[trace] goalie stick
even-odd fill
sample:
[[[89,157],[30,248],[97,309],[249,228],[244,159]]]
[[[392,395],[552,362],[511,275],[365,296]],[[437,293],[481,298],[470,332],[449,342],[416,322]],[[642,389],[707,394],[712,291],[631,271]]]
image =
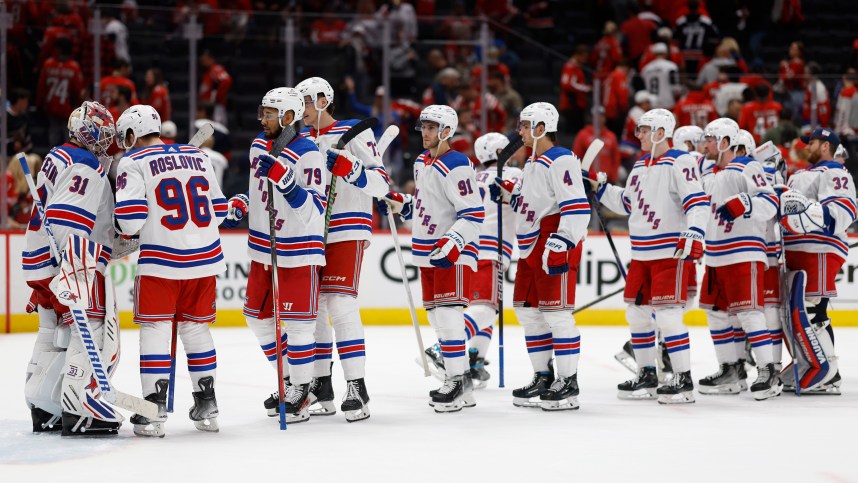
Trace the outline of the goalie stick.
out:
[[[151,419],[157,418],[159,414],[158,406],[154,403],[114,389],[107,377],[107,369],[103,363],[100,351],[93,340],[85,312],[86,308],[72,301],[71,312],[77,328],[77,333],[88,356],[93,375],[105,400],[119,407]],[[27,162],[24,153],[19,153],[17,157],[24,173],[38,213],[42,221],[42,225],[47,235],[49,245],[54,258],[58,264],[62,264],[60,253],[52,230]]]

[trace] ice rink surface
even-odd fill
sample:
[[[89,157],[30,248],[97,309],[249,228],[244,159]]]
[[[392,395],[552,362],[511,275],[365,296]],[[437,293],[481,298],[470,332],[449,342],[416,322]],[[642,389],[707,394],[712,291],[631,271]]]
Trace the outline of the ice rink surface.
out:
[[[366,332],[371,419],[349,425],[341,414],[315,418],[280,432],[276,418],[267,418],[261,403],[275,388],[275,375],[248,329],[214,329],[218,357],[217,392],[221,433],[209,434],[195,430],[186,413],[192,402],[184,352],[180,352],[175,412],[167,422],[165,439],[136,438],[127,419],[117,437],[65,439],[56,434],[33,435],[23,396],[24,375],[35,334],[0,335],[0,388],[0,482],[138,481],[183,481],[195,483],[214,481],[359,481],[503,482],[508,481],[747,481],[858,482],[858,459],[855,451],[858,417],[858,329],[837,329],[844,395],[795,398],[794,394],[756,403],[747,392],[738,396],[701,396],[692,405],[662,406],[653,401],[621,401],[616,398],[615,386],[632,375],[612,358],[629,335],[623,327],[582,327],[579,410],[554,413],[512,407],[511,389],[529,382],[531,374],[520,326],[506,329],[506,389],[497,388],[497,351],[494,342],[490,354],[492,378],[487,389],[477,392],[477,407],[452,414],[435,414],[427,404],[427,392],[441,384],[433,378],[422,378],[422,371],[415,363],[416,345],[412,327],[369,327]],[[138,395],[138,331],[122,332],[123,354],[114,383],[121,390]],[[691,328],[694,381],[716,370],[712,344],[705,328]],[[333,375],[338,410],[345,384],[336,363]],[[424,341],[435,341],[431,329],[423,327]]]

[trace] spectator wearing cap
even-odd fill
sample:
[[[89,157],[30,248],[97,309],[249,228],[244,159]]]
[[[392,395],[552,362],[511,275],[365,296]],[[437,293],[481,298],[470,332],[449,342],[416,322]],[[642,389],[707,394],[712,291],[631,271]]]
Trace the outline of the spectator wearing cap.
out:
[[[640,140],[635,136],[638,119],[646,112],[652,109],[654,101],[654,96],[644,89],[635,93],[634,100],[635,104],[627,113],[621,137],[620,150],[622,155],[625,160],[635,160],[639,157],[641,150]]]
[[[164,144],[175,144],[177,135],[177,127],[175,123],[171,120],[163,121],[162,119],[161,134],[160,136]]]
[[[649,45],[638,64],[639,70],[641,70],[650,62],[656,58],[654,50],[660,42],[668,46],[668,58],[678,66],[680,71],[684,71],[685,65],[685,60],[679,47],[674,44],[672,32],[668,27],[662,27],[657,30],[658,37],[656,42]]]
[[[808,163],[815,165],[820,162],[833,160],[844,164],[844,156],[839,160],[835,159],[835,154],[841,145],[840,137],[832,130],[828,128],[817,128],[810,134],[799,137],[803,143],[807,144],[808,156]]]
[[[719,117],[715,106],[697,83],[690,82],[687,84],[688,90],[685,96],[680,99],[674,107],[673,112],[677,120],[677,126],[697,126],[703,129],[710,122]]]
[[[588,100],[587,98],[592,89],[587,83],[584,71],[582,67],[589,55],[588,48],[583,45],[577,45],[573,55],[567,61],[561,70],[559,109],[566,123],[566,132],[574,133],[583,127]]]

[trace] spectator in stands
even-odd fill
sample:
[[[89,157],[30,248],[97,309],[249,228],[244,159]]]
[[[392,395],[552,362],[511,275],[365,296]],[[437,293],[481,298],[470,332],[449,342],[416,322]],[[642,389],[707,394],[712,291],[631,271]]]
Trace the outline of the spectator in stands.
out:
[[[556,10],[559,2],[539,1],[534,2],[529,2],[528,6],[522,10],[522,15],[526,29],[530,37],[541,43],[548,45],[552,45],[554,41],[555,24],[554,19],[557,14]]]
[[[672,31],[667,27],[662,27],[657,30],[658,35],[655,43],[650,44],[641,58],[639,64],[640,71],[650,62],[655,59],[654,49],[657,49],[656,44],[662,43],[668,46],[669,52],[668,58],[678,66],[680,72],[684,72],[684,59],[682,53],[679,48],[672,39],[673,39]]]
[[[560,84],[560,90],[559,109],[565,121],[567,133],[575,133],[583,127],[588,100],[588,95],[593,88],[588,84],[582,67],[589,55],[588,47],[579,44],[572,55],[562,68]]]
[[[317,18],[310,23],[310,39],[313,44],[331,44],[335,45],[339,43],[347,26],[346,22],[340,18],[332,17],[335,13],[335,4],[332,2],[325,2],[323,8],[322,12],[325,16]]]
[[[675,106],[676,100],[680,90],[678,66],[667,58],[669,54],[666,44],[659,43],[654,46],[653,51],[656,56],[655,60],[647,64],[640,74],[647,89],[656,97],[655,108],[662,108],[670,110]]]
[[[439,73],[448,66],[448,62],[440,49],[432,49],[427,54],[424,62],[425,66],[428,70],[426,73],[426,78],[431,78],[436,81]]]
[[[42,68],[37,87],[36,101],[38,106],[48,119],[48,142],[50,146],[55,146],[65,141],[68,135],[67,122],[72,110],[79,106],[82,100],[83,82],[81,69],[77,62],[71,58],[71,42],[67,39],[62,37],[55,40],[55,47],[58,57],[51,57],[46,60]]]
[[[498,70],[490,69],[489,72],[488,84],[489,92],[496,98],[507,115],[505,127],[502,133],[506,134],[515,131],[517,127],[519,113],[524,106],[522,97],[512,86],[508,77]]]
[[[460,85],[458,97],[449,105],[458,111],[468,109],[473,120],[474,125],[481,129],[482,124],[481,111],[482,103],[485,102],[487,115],[486,126],[486,132],[503,132],[505,128],[508,115],[497,99],[490,93],[480,94],[476,81],[471,82],[465,82]],[[477,137],[483,134],[482,130],[477,132]]]
[[[767,131],[777,126],[782,108],[781,104],[770,99],[771,91],[767,84],[757,84],[752,90],[755,99],[745,103],[740,114],[739,124],[740,128],[749,131],[754,137],[756,143],[760,144],[763,137]]]
[[[622,51],[619,31],[616,24],[612,20],[605,23],[603,30],[603,35],[594,47],[590,55],[590,64],[593,68],[595,77],[601,79],[606,77],[614,68],[622,58]]]
[[[164,144],[175,144],[177,136],[177,126],[172,120],[162,121],[161,132],[161,138]]]
[[[455,150],[464,154],[470,158],[474,163],[478,163],[473,150],[474,141],[480,136],[480,129],[473,112],[469,107],[465,106],[457,110],[457,113],[459,122],[455,133],[451,139],[450,144],[451,149]]]
[[[414,8],[410,3],[399,0],[390,0],[382,5],[377,12],[377,16],[381,18],[386,18],[391,21],[391,32],[401,32],[404,41],[409,43],[416,42],[418,31],[416,13]]]
[[[68,0],[60,0],[55,4],[53,14],[50,18],[50,24],[44,33],[39,54],[35,66],[37,70],[49,58],[59,56],[57,41],[62,38],[69,42],[69,55],[73,60],[79,57],[81,46],[79,41],[86,30],[86,26],[82,18],[72,6]]]
[[[348,74],[354,78],[359,97],[364,97],[369,87],[369,71],[368,64],[370,59],[371,51],[366,39],[366,28],[362,25],[350,25],[344,38],[340,45],[345,51],[347,59],[344,63],[347,69]]]
[[[613,132],[605,128],[606,121],[603,108],[599,110],[598,119],[600,127],[598,137],[592,123],[587,125],[576,134],[574,141],[572,151],[582,158],[590,144],[597,138],[602,140],[605,144],[594,161],[592,169],[597,172],[606,172],[609,182],[616,183],[620,180],[620,175],[621,159],[618,140]]]
[[[637,121],[644,113],[652,109],[654,101],[654,96],[644,89],[635,93],[634,99],[635,105],[628,111],[621,136],[620,151],[627,169],[637,160],[640,155],[641,149],[640,141],[636,136]]]
[[[810,124],[812,128],[820,127],[829,127],[831,118],[831,105],[828,90],[824,83],[818,77],[821,71],[820,65],[815,62],[809,62],[805,68],[806,87],[802,107],[802,124]]]
[[[199,59],[199,63],[203,72],[200,81],[198,97],[200,102],[208,102],[214,104],[213,120],[214,120],[225,126],[228,124],[227,115],[227,107],[228,97],[233,81],[231,76],[222,65],[217,62],[213,54],[209,51],[205,49]]]
[[[856,81],[858,81],[858,76],[855,69],[851,68],[843,75],[842,82],[843,86],[840,90],[837,101],[834,125],[835,131],[844,139],[855,135],[856,129],[858,126],[858,88],[856,88]]]
[[[737,99],[742,100],[744,91],[748,88],[747,85],[738,81],[739,75],[738,69],[734,66],[723,66],[719,71],[719,76],[716,84],[711,83],[704,87],[704,91],[708,90],[719,114],[724,115],[728,109],[728,103],[733,99]]]
[[[617,137],[621,134],[626,114],[629,108],[629,99],[630,95],[629,80],[630,68],[627,60],[622,59],[615,68],[602,83],[602,106],[604,106],[605,112],[606,123],[605,127],[613,132]]]
[[[422,102],[424,106],[433,104],[450,105],[456,97],[456,91],[461,79],[461,74],[455,69],[451,67],[446,67],[439,73],[435,82],[425,90],[422,96]]]
[[[116,58],[125,62],[131,65],[131,58],[128,43],[128,29],[118,16],[118,10],[111,8],[102,9],[102,14],[105,22],[104,31],[105,36],[110,37],[114,45]]]
[[[170,120],[172,111],[170,95],[161,69],[153,67],[147,70],[144,78],[145,86],[142,92],[141,97],[142,103],[150,105],[158,112],[161,118],[162,122]]]
[[[110,76],[103,77],[100,84],[101,90],[101,102],[105,107],[110,108],[114,97],[116,88],[121,87],[127,88],[131,93],[131,104],[135,105],[139,103],[136,86],[130,78],[131,68],[130,64],[126,61],[117,58],[115,68]]]
[[[214,130],[213,137],[215,140],[214,149],[225,156],[227,159],[231,159],[231,148],[232,146],[229,129],[223,124],[213,119],[214,115],[215,107],[213,103],[204,102],[197,105],[197,111],[194,126],[196,130],[200,129],[205,124],[211,124]]]
[[[373,0],[358,0],[356,4],[356,10],[357,16],[352,19],[347,28],[347,32],[353,35],[360,34],[365,42],[368,49],[378,49],[381,45],[381,39],[382,29],[378,18],[375,14],[375,6]]]
[[[677,121],[677,126],[697,126],[703,129],[710,122],[719,117],[716,109],[714,105],[702,90],[700,86],[693,82],[687,82],[687,94],[679,100],[675,106],[673,111]]]
[[[741,56],[738,44],[734,39],[728,37],[723,40],[716,49],[714,58],[705,64],[698,75],[697,82],[702,85],[709,83],[716,79],[719,71],[719,68],[723,66],[737,66],[741,72],[747,72],[748,68]]]
[[[114,119],[118,119],[124,111],[133,105],[132,102],[132,92],[127,86],[119,85],[112,90],[112,96],[109,109],[110,113],[113,115]]]
[[[442,19],[438,28],[438,33],[442,38],[450,40],[472,40],[474,35],[476,25],[472,17],[467,14],[465,7],[465,2],[462,0],[455,0],[452,5],[450,14]]]
[[[628,17],[620,26],[620,31],[624,37],[624,43],[626,57],[635,62],[644,54],[651,43],[655,33],[658,28],[663,25],[662,19],[652,12],[650,5],[642,6],[635,4],[628,5]]]
[[[738,98],[733,98],[728,101],[725,116],[737,122],[737,124],[741,116],[741,112],[743,105],[743,101]]]
[[[391,95],[398,97],[413,97],[416,93],[416,88],[415,81],[417,74],[417,66],[418,54],[412,47],[404,31],[397,31],[396,35],[398,42],[391,45],[389,50],[390,64]]]
[[[22,88],[11,89],[8,98],[7,116],[8,134],[8,143],[6,149],[6,156],[12,156],[19,152],[29,152],[33,149],[33,145],[29,131],[28,114],[30,91]]]
[[[24,172],[19,162],[9,162],[5,173],[6,179],[7,193],[5,194],[7,198],[7,219],[8,227],[12,229],[21,229],[26,227],[28,223],[32,212],[33,200]],[[31,153],[26,155],[26,160],[31,173],[37,173],[41,170],[42,164],[42,158],[37,154]]]
[[[688,0],[688,13],[677,20],[674,32],[674,37],[677,41],[685,62],[686,72],[696,74],[713,52],[721,37],[719,31],[710,18],[702,13],[700,0]]]
[[[792,119],[792,112],[785,108],[780,110],[778,124],[767,131],[760,142],[764,143],[770,140],[777,146],[783,146],[798,137],[799,131]]]
[[[777,88],[779,91],[788,93],[790,100],[788,107],[798,116],[804,99],[804,94],[806,86],[805,77],[805,64],[804,60],[805,50],[804,44],[799,41],[791,43],[788,49],[788,58],[780,62],[779,69],[779,80]]]

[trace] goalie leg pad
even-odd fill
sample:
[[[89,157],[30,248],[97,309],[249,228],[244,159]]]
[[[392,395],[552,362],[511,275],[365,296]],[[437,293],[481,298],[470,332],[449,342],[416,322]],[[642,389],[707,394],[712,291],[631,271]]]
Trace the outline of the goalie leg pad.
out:
[[[71,341],[67,354],[62,385],[62,406],[64,412],[82,419],[94,419],[116,423],[120,423],[125,419],[117,411],[104,401],[97,384],[93,383],[92,368],[87,354],[83,348],[80,338],[76,335]],[[90,320],[89,325],[93,338],[98,343],[103,340],[104,325],[103,321]],[[75,426],[86,425],[86,421],[78,424],[76,420]],[[107,354],[102,356],[107,360]],[[76,326],[73,330],[77,330]]]
[[[57,418],[61,416],[62,409],[60,405],[62,388],[63,368],[65,361],[65,351],[55,350],[41,352],[33,356],[27,368],[27,377],[25,385],[25,399],[27,404],[50,414]]]
[[[802,389],[810,388],[818,385],[828,378],[831,378],[834,373],[830,374],[831,364],[820,341],[815,328],[808,317],[805,307],[804,292],[806,276],[804,271],[790,272],[789,279],[790,294],[789,299],[791,332],[794,334],[796,347],[792,348],[798,361],[799,377],[799,384]]]

